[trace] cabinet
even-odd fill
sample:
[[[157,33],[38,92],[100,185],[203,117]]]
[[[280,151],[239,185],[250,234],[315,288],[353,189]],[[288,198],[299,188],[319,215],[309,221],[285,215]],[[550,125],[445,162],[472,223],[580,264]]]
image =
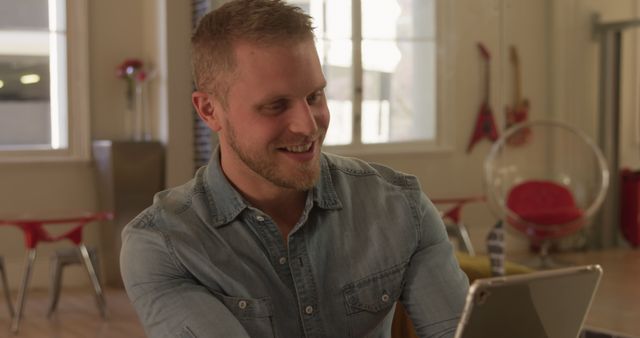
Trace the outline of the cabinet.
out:
[[[125,225],[144,209],[151,205],[154,194],[164,189],[165,185],[165,171],[164,148],[160,142],[146,142],[99,140],[93,142],[93,153],[96,169],[96,184],[98,192],[98,199],[101,210],[109,210],[114,212],[114,219],[100,227],[100,237],[101,259],[103,263],[103,283],[109,286],[122,287],[119,264],[119,254],[121,246],[121,232]]]

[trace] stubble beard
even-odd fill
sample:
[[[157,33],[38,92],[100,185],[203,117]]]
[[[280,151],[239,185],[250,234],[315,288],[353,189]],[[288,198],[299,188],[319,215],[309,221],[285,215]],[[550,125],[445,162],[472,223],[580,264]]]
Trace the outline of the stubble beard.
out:
[[[295,168],[293,172],[286,172],[280,169],[275,159],[266,154],[262,154],[255,152],[245,151],[238,141],[234,128],[227,124],[226,129],[228,132],[228,143],[230,147],[241,161],[250,169],[258,175],[275,185],[282,188],[300,191],[306,191],[312,188],[318,180],[320,175],[320,157],[316,156],[312,161],[298,164]],[[317,142],[321,142],[323,137],[319,137]]]

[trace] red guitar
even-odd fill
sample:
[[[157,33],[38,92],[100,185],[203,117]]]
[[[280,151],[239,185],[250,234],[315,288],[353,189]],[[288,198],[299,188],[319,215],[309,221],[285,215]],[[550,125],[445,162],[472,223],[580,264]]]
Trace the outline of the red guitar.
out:
[[[473,134],[467,148],[467,153],[470,153],[475,144],[483,138],[487,138],[492,141],[498,140],[498,133],[491,108],[489,104],[490,92],[490,55],[487,49],[482,43],[478,43],[478,47],[485,62],[485,90],[482,104],[478,113]]]
[[[518,123],[524,122],[527,120],[530,104],[528,100],[521,98],[521,88],[520,65],[517,51],[515,47],[511,45],[510,50],[510,57],[514,72],[514,99],[513,106],[506,109],[506,127],[508,128]],[[530,137],[531,131],[529,128],[525,128],[512,135],[507,140],[507,144],[515,146],[525,144]]]

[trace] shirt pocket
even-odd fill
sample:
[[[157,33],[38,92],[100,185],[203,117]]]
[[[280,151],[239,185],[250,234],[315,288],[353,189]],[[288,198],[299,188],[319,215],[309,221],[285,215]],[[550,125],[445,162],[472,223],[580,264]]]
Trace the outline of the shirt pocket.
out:
[[[376,329],[394,307],[393,306],[400,296],[404,283],[404,273],[406,269],[406,264],[402,264],[364,278],[348,284],[343,288],[343,292],[347,314],[347,319],[349,326],[351,337],[362,337],[366,336]]]
[[[238,297],[218,295],[219,298],[245,329],[250,337],[277,337],[273,324],[272,312],[273,314],[272,303],[269,297],[256,299],[243,297]]]

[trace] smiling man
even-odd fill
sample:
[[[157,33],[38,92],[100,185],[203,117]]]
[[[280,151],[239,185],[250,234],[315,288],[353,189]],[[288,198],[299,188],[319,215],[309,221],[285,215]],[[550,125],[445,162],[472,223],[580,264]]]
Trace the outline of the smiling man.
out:
[[[402,301],[420,336],[448,337],[453,335],[469,283],[455,260],[439,214],[421,191],[416,178],[379,165],[320,152],[329,121],[329,112],[324,90],[326,83],[315,47],[311,19],[299,9],[277,0],[235,0],[203,17],[192,38],[193,69],[197,88],[191,98],[200,118],[219,136],[219,144],[208,165],[198,170],[193,180],[177,188],[158,193],[153,204],[124,229],[121,267],[125,287],[150,337],[389,337],[395,304]]]

